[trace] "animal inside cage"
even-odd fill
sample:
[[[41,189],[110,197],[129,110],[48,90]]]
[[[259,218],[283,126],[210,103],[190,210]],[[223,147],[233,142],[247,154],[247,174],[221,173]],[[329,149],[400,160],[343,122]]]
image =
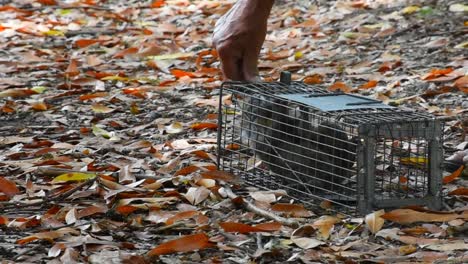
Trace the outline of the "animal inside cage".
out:
[[[231,95],[231,103],[220,105],[218,140],[218,164],[221,169],[241,176],[247,183],[266,189],[284,189],[291,196],[315,207],[322,200],[331,202],[335,209],[351,214],[364,214],[378,208],[389,208],[413,205],[426,205],[436,209],[441,205],[442,124],[431,115],[389,106],[370,98],[341,93],[335,93],[298,82],[283,81],[264,83],[227,82],[223,84],[220,97]]]

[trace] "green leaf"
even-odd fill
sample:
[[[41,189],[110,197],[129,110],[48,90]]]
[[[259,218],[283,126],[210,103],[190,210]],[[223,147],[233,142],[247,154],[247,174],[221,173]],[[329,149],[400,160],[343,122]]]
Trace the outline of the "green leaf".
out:
[[[64,36],[64,32],[57,30],[51,30],[43,32],[44,35],[51,36]]]
[[[78,172],[74,172],[72,173],[68,173],[62,174],[56,177],[52,180],[52,183],[62,182],[75,181],[83,181],[92,179],[96,178],[96,174],[92,173],[84,173]]]

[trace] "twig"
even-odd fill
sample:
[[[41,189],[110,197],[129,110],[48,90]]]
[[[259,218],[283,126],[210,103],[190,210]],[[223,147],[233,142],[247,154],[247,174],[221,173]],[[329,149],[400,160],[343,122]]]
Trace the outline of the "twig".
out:
[[[33,251],[34,251],[39,248],[43,247],[43,245],[42,244],[38,244],[31,248],[25,250],[14,257],[13,260],[15,261],[22,257],[23,256]]]
[[[247,210],[262,216],[266,218],[268,218],[278,222],[284,225],[296,228],[299,226],[299,222],[295,219],[287,219],[257,207],[244,199],[242,199],[243,206],[247,209]],[[225,185],[225,188],[227,196],[231,199],[236,199],[238,196],[234,194],[230,187],[229,187]]]

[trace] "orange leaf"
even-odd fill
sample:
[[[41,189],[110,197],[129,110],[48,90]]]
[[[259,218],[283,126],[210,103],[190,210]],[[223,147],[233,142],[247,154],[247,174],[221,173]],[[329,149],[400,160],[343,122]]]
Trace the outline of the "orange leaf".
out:
[[[199,53],[197,58],[196,61],[196,65],[197,69],[202,69],[201,62],[202,64],[203,58],[203,57],[208,55],[212,56],[212,60],[214,60],[218,57],[217,53],[215,49],[211,49],[209,50],[204,50]]]
[[[36,1],[44,5],[57,5],[57,2],[54,0],[38,0]]]
[[[186,211],[178,213],[172,217],[168,218],[165,223],[167,224],[165,225],[170,225],[178,221],[179,221],[191,218],[200,214],[200,212],[196,211]]]
[[[31,108],[37,111],[46,111],[48,108],[46,104],[42,102],[37,102],[39,103],[33,103],[31,106]]]
[[[122,206],[118,206],[116,209],[116,211],[123,215],[128,215],[132,213],[138,209],[139,208],[131,205],[124,205]]]
[[[155,0],[151,5],[150,7],[153,8],[159,8],[165,5],[165,0]]]
[[[101,43],[102,41],[103,40],[89,39],[79,39],[75,41],[75,45],[80,48],[83,48],[92,45],[96,43]]]
[[[443,180],[443,184],[446,184],[451,182],[458,178],[460,176],[464,169],[464,165],[462,165],[462,166],[450,175],[444,177]]]
[[[448,193],[448,195],[459,195],[468,196],[468,188],[464,187],[461,187]]]
[[[201,233],[197,234],[184,236],[178,239],[172,240],[161,244],[147,253],[150,256],[155,256],[159,255],[170,254],[180,252],[187,252],[206,248],[212,246],[212,243],[209,242],[209,237],[205,233]]]
[[[6,30],[4,29],[8,29],[10,27],[5,27],[1,25],[0,26],[0,32]]]
[[[318,74],[313,74],[315,75],[307,76],[305,77],[303,81],[304,83],[309,84],[318,84],[322,83],[322,76]]]
[[[178,78],[185,77],[183,76],[187,76],[191,78],[197,77],[196,76],[195,74],[191,72],[187,72],[182,70],[176,69],[172,69],[171,72],[171,74]]]
[[[225,232],[234,232],[238,233],[245,234],[253,232],[259,232],[263,231],[257,228],[246,224],[233,222],[223,222],[218,224],[223,228]]]
[[[3,216],[0,215],[0,225],[6,225],[9,221],[7,217]]]
[[[71,59],[70,63],[65,72],[65,74],[67,77],[71,77],[79,75],[79,69],[78,71],[77,61],[75,59]]]
[[[214,130],[218,128],[218,125],[215,123],[196,123],[191,125],[191,128],[195,130],[208,129],[210,129]]]
[[[187,175],[196,171],[200,169],[199,167],[192,165],[185,167],[181,169],[176,172],[175,172],[174,176],[183,175]]]
[[[202,172],[200,175],[204,178],[218,180],[222,180],[228,182],[237,181],[237,177],[234,175],[230,173],[224,171],[214,170],[215,171],[210,171]]]
[[[136,47],[132,47],[125,49],[116,53],[117,54],[114,54],[113,58],[122,58],[128,55],[135,54],[138,52],[138,48]]]
[[[379,72],[383,73],[387,71],[392,70],[402,65],[401,61],[387,61],[383,63],[382,64],[378,70]]]
[[[5,178],[0,176],[0,192],[2,192],[9,197],[11,197],[20,192],[19,191],[19,190],[14,182],[9,180]]]
[[[233,150],[238,150],[240,149],[240,145],[238,144],[233,143],[229,144],[227,147],[226,145],[226,149]]]
[[[438,77],[441,76],[451,73],[454,70],[451,68],[447,68],[445,69],[433,69],[427,74],[422,77],[423,80],[430,80]]]
[[[345,83],[341,82],[337,82],[335,83],[329,87],[328,88],[329,91],[338,91],[338,90],[346,93],[351,91],[351,88],[346,85]]]
[[[376,87],[376,86],[378,82],[379,81],[373,80],[372,80],[368,81],[368,82],[364,84],[359,87],[361,89],[368,89]]]
[[[138,98],[145,99],[146,97],[146,91],[144,89],[138,88],[124,88],[123,91],[124,94],[128,94],[134,96]]]
[[[90,100],[95,98],[104,97],[108,95],[108,93],[106,92],[99,92],[95,93],[83,95],[82,95],[78,98],[82,101]]]
[[[305,209],[303,205],[296,204],[278,203],[279,204],[274,204],[271,208],[272,210],[289,214],[294,217],[309,217],[313,215],[309,212],[309,211]]]

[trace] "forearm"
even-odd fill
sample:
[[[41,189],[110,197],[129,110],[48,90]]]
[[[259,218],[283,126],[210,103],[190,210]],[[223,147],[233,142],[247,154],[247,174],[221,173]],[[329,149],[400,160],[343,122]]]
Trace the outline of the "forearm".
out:
[[[271,11],[272,7],[274,3],[274,0],[238,0],[235,5],[236,10],[237,8],[243,10],[250,15],[258,16],[258,17],[266,20],[268,17]]]

